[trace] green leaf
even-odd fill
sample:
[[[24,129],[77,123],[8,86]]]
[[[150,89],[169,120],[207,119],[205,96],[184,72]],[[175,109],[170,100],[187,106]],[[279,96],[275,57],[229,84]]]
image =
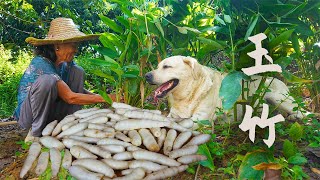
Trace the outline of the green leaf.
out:
[[[215,20],[217,20],[220,24],[225,25],[226,25],[224,21],[216,14],[215,15]]]
[[[265,171],[260,170],[256,170],[251,167],[261,163],[264,162],[268,163],[269,159],[268,154],[265,152],[260,150],[258,151],[250,152],[246,154],[240,166],[239,171],[239,175],[238,177],[240,180],[245,179],[262,179],[264,172]]]
[[[118,35],[111,33],[107,33],[107,32],[103,34],[107,39],[108,37],[109,42],[113,44],[115,47],[121,51],[125,50],[124,49],[124,46],[122,41],[120,37]]]
[[[204,161],[200,161],[200,164],[205,167],[209,168],[210,170],[214,171],[215,165],[214,167],[213,159],[209,150],[206,144],[203,144],[199,146],[198,150],[198,154],[205,155],[207,158],[208,159]]]
[[[292,33],[293,33],[294,29],[289,29],[291,30],[288,30],[282,33],[278,36],[270,41],[270,44],[269,42],[270,49],[272,49],[278,45],[282,42],[286,41],[290,38]]]
[[[123,33],[123,29],[114,22],[114,21],[107,17],[103,15],[99,15],[100,19],[111,29],[116,32],[121,33]]]
[[[306,158],[301,155],[303,154],[298,153],[297,154],[289,158],[288,161],[289,164],[299,165],[303,165],[303,164],[307,163],[307,159]]]
[[[107,57],[114,58],[119,56],[117,52],[112,50],[113,49],[110,49],[106,47],[101,47],[93,45],[91,46],[102,55],[109,56]]]
[[[293,83],[313,83],[313,80],[304,79],[300,78],[285,70],[284,71],[283,69],[282,74],[286,79],[288,82]]]
[[[104,99],[107,103],[111,105],[113,101],[112,100],[108,95],[106,92],[106,91],[99,90],[98,93],[99,91],[99,93]]]
[[[282,150],[283,154],[286,158],[290,158],[290,157],[295,155],[297,151],[296,147],[294,145],[291,141],[287,140],[285,140],[283,144],[283,148]]]
[[[301,139],[302,138],[304,133],[303,126],[302,126],[297,122],[295,122],[291,127],[289,131],[289,135],[292,139],[292,140],[296,141]]]
[[[228,15],[224,15],[224,20],[225,22],[230,24],[231,22],[232,21],[230,16]]]
[[[244,39],[247,40],[248,40],[248,38],[251,34],[256,25],[259,18],[259,15],[257,14],[255,14],[252,19],[249,27],[247,31]]]
[[[221,87],[220,86],[219,96],[222,100],[222,104],[224,109],[227,110],[231,109],[237,100],[241,93],[241,80],[245,78],[244,72],[234,71],[230,73],[223,79]]]
[[[115,81],[114,77],[101,71],[102,70],[95,70],[91,72],[94,72],[92,73],[100,77],[102,77],[108,79],[109,81],[114,82]]]
[[[203,43],[208,44],[212,46],[212,48],[218,49],[222,49],[224,48],[221,44],[216,41],[202,37],[197,37],[198,40]]]
[[[293,60],[293,58],[289,56],[287,57],[281,57],[274,61],[274,64],[277,64],[281,66],[282,70],[285,70],[288,65],[290,65]]]

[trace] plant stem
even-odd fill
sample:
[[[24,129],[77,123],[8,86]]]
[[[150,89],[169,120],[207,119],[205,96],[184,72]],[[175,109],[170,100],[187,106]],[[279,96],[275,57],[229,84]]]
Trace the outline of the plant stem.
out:
[[[235,70],[235,63],[234,48],[233,39],[230,24],[229,27],[229,32],[231,43],[231,52],[232,66],[232,70]]]

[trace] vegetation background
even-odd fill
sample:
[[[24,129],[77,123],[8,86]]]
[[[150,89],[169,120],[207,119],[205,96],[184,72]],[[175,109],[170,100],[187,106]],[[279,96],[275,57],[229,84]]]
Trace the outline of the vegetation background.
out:
[[[260,116],[258,112],[263,101],[261,97],[268,91],[268,86],[265,82],[266,77],[277,77],[286,82],[296,100],[297,110],[320,113],[320,39],[320,2],[316,0],[181,0],[154,0],[148,1],[134,0],[55,0],[1,0],[0,5],[0,95],[0,118],[6,118],[11,116],[17,103],[16,97],[19,80],[32,58],[32,48],[23,41],[30,36],[45,38],[51,19],[62,16],[72,18],[84,33],[103,33],[98,42],[83,43],[75,61],[87,71],[86,87],[92,91],[101,94],[109,101],[107,94],[114,93],[118,101],[122,100],[126,103],[139,107],[160,109],[164,111],[168,109],[165,101],[155,105],[150,99],[153,87],[147,85],[143,77],[145,73],[156,67],[158,62],[167,57],[174,55],[194,56],[202,64],[229,74],[223,83],[226,88],[221,90],[221,96],[229,95],[224,102],[224,110],[230,109],[237,104],[251,104],[258,103],[254,108],[254,115]],[[199,153],[205,154],[209,159],[199,163],[209,169],[200,175],[204,179],[219,177],[230,179],[261,179],[266,169],[276,169],[283,179],[301,179],[319,177],[320,123],[316,116],[310,115],[300,121],[280,123],[276,124],[276,142],[269,150],[261,140],[269,134],[264,129],[256,129],[257,139],[253,146],[247,138],[247,133],[240,131],[238,125],[242,122],[236,122],[215,126],[215,132],[210,131],[212,123],[206,120],[200,121],[200,126],[203,131],[212,134],[212,141],[200,147]],[[254,44],[249,41],[247,37],[264,32],[268,38],[263,41],[263,47],[267,49],[274,62],[282,67],[283,73],[264,73],[258,89],[252,97],[244,98],[244,94],[248,91],[244,82],[246,78],[240,68],[253,66],[255,61],[246,54],[255,49]],[[187,170],[192,174],[198,174],[197,163]],[[269,117],[277,113],[277,107],[271,107]],[[241,101],[237,101],[239,96],[243,97]]]

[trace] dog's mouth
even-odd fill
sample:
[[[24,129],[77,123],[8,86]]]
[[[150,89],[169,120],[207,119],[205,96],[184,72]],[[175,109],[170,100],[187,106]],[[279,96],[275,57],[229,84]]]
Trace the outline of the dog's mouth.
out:
[[[161,85],[155,90],[154,97],[154,101],[157,102],[158,100],[158,98],[162,98],[170,91],[178,85],[179,81],[178,79],[173,79],[171,80],[170,80],[166,82]]]

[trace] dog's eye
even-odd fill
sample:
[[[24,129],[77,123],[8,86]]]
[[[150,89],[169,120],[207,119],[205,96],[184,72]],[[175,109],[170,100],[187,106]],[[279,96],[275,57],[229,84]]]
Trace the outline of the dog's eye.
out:
[[[171,66],[165,65],[164,64],[163,69],[170,68],[171,68]]]

